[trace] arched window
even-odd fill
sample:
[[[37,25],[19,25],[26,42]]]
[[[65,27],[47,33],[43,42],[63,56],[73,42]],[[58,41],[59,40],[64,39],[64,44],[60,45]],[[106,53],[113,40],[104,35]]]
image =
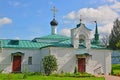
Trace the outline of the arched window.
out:
[[[80,35],[79,38],[79,45],[84,45],[85,47],[85,36],[84,35]]]
[[[84,43],[84,39],[79,39],[79,44],[83,44]]]

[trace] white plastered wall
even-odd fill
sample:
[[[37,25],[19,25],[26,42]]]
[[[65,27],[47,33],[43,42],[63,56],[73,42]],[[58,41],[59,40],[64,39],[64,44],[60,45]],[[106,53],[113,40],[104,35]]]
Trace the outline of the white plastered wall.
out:
[[[93,74],[110,74],[111,72],[111,50],[103,50],[105,49],[101,50],[97,49],[98,50],[94,49],[90,49],[92,50],[89,50],[89,54],[93,56],[91,56],[87,57],[86,60],[86,65],[85,63],[86,67],[86,72]],[[58,63],[58,72],[64,71],[65,72],[74,72],[74,69],[76,65],[78,67],[77,63],[77,59],[76,54],[80,52],[80,49],[66,48],[61,48],[51,47],[50,50],[50,54],[55,55],[57,59]]]
[[[59,74],[61,71],[68,72],[74,72],[74,69],[76,65],[77,67],[76,62],[77,64],[76,59],[76,57],[74,53],[75,51],[75,49],[71,48],[61,48],[51,47],[50,50],[51,50],[51,54],[54,55],[55,55],[56,59],[57,57],[58,69]]]
[[[51,54],[51,55],[55,55],[56,59],[57,57],[58,67],[58,72],[60,73],[61,71],[68,72],[74,72],[74,70],[75,66],[79,66],[77,64],[77,60],[76,53],[77,55],[80,51],[80,49],[69,48],[55,47],[46,47],[48,48],[36,49],[10,49],[12,48],[3,49],[3,51],[4,52],[0,53],[0,64],[3,64],[1,65],[0,66],[0,70],[3,70],[5,73],[12,72],[12,60],[11,53],[20,52],[24,53],[23,58],[22,56],[21,70],[22,72],[26,71],[35,72],[39,72],[44,71],[42,64],[42,60],[44,57],[45,56]],[[94,49],[90,49],[89,52],[90,55],[92,55],[92,57],[89,57],[86,63],[86,72],[93,74],[95,74],[99,72],[99,70],[95,72],[96,69],[100,67],[101,67],[101,73],[108,74],[111,72],[111,51],[109,50],[102,50]],[[28,65],[28,58],[30,55],[33,59],[32,63],[33,63],[32,65]]]
[[[40,57],[40,50],[38,49],[17,49],[13,48],[15,49],[11,48],[7,48],[3,49],[2,53],[0,53],[0,62],[1,66],[0,64],[0,70],[1,70],[5,73],[7,73],[12,72],[12,68],[13,56],[10,54],[13,53],[20,52],[25,54],[22,56],[21,67],[21,72],[25,72],[23,71],[30,72],[39,72],[40,70],[40,62],[39,62],[41,58]],[[32,57],[32,65],[28,65],[28,57]]]
[[[91,49],[89,53],[91,54],[89,55],[93,55],[92,56],[88,63],[89,64],[86,69],[88,73],[95,74],[110,74],[111,72],[111,50],[100,50],[96,49],[98,50],[94,49]]]

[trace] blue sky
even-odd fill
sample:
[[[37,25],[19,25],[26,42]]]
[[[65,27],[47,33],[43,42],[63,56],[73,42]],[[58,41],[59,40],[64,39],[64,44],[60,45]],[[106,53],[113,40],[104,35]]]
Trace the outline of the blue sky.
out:
[[[120,0],[0,0],[0,38],[9,39],[32,39],[36,37],[39,37],[51,34],[51,29],[50,22],[53,18],[53,13],[51,10],[54,6],[56,7],[58,11],[56,15],[56,19],[58,22],[59,23],[57,31],[58,34],[69,36],[70,34],[70,29],[76,27],[76,26],[79,22],[80,15],[81,15],[83,20],[82,22],[86,24],[86,28],[87,27],[93,30],[92,34],[93,32],[94,34],[94,29],[95,25],[92,21],[97,20],[99,29],[99,33],[102,35],[103,34],[109,34],[112,28],[113,22],[117,16],[119,19],[120,15]]]

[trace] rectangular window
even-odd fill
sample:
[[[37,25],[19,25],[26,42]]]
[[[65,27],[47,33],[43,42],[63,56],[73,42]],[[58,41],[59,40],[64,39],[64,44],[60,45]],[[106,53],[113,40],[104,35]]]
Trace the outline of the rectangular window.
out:
[[[32,65],[32,57],[30,57],[32,56],[28,57],[28,65]]]

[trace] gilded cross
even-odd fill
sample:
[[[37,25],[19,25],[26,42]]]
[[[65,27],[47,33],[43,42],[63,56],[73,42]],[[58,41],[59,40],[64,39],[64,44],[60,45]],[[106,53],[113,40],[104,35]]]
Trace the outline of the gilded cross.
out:
[[[80,24],[82,21],[82,15],[80,15]]]
[[[54,8],[50,10],[54,11],[53,12],[53,17],[55,18],[56,13],[57,11],[56,7],[52,7]]]

